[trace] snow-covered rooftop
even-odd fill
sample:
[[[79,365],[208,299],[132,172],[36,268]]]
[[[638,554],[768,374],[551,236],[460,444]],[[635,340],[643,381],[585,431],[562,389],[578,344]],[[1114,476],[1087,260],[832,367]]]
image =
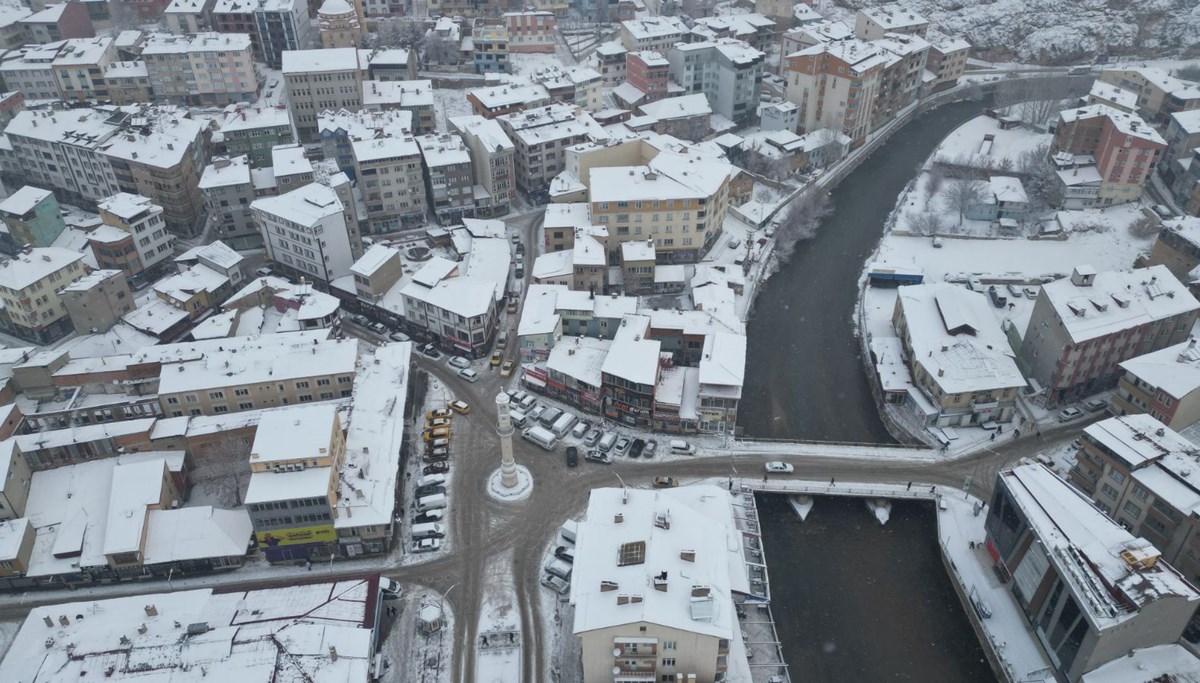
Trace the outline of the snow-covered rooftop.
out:
[[[464,275],[441,280],[430,288],[414,280],[402,289],[403,295],[424,303],[456,314],[468,318],[485,315],[495,301],[495,281],[483,278]]]
[[[163,365],[160,374],[159,393],[164,394],[197,391],[252,384],[264,384],[316,376],[354,374],[358,348],[356,339],[313,341],[291,335],[267,335],[260,340],[253,338],[243,340],[213,340],[207,343],[210,349],[219,341],[224,342],[225,351],[214,353],[210,351],[198,359]],[[272,337],[285,337],[276,342]]]
[[[918,14],[910,7],[901,3],[893,3],[891,4],[860,8],[859,12],[884,29],[889,30],[918,27],[929,23],[927,19]]]
[[[53,195],[51,191],[29,185],[25,185],[0,202],[0,212],[9,215],[19,217],[31,211],[47,198]]]
[[[122,316],[122,322],[137,330],[158,337],[166,333],[187,319],[188,313],[160,299],[155,298],[142,304]]]
[[[416,137],[416,140],[426,164],[431,168],[437,168],[471,163],[471,155],[460,136],[448,134],[428,134]]]
[[[421,149],[413,136],[408,135],[393,137],[382,137],[370,139],[355,140],[351,143],[355,160],[361,163],[420,156]]]
[[[218,52],[231,52],[251,49],[251,38],[249,34],[239,33],[202,32],[188,35],[178,35],[162,33],[152,34],[147,38],[142,51],[142,55]]]
[[[256,199],[252,204],[253,208],[308,227],[315,226],[321,219],[343,212],[343,206],[335,191],[321,183],[311,183],[282,195]]]
[[[1146,648],[1136,649],[1082,675],[1079,683],[1200,683],[1200,659],[1178,643],[1170,643]]]
[[[531,106],[539,106],[550,102],[549,92],[543,85],[539,84],[504,83],[471,89],[467,92],[474,97],[486,110],[501,109],[522,105]]]
[[[543,221],[545,229],[550,230],[558,228],[565,228],[572,229],[591,224],[590,213],[590,204],[583,202],[574,202],[572,203],[553,203],[546,206]]]
[[[847,63],[853,74],[863,74],[873,68],[888,63],[888,57],[881,48],[875,46],[871,43],[853,38],[831,42],[823,42],[793,53],[788,56],[808,56],[824,54],[828,54]]]
[[[276,412],[264,415],[258,425],[249,456],[251,463],[266,463],[295,460],[299,461],[331,458],[335,454],[328,452],[337,414],[337,406],[332,403],[315,403],[313,404],[292,406],[289,410]]]
[[[588,337],[564,336],[552,349],[545,363],[549,370],[570,378],[575,381],[594,388],[598,392],[602,383],[602,367],[612,345],[612,341]]]
[[[451,127],[463,133],[476,137],[485,150],[491,155],[499,151],[514,149],[513,143],[496,120],[477,115],[452,117],[450,121]]]
[[[1064,325],[1072,341],[1078,343],[1199,309],[1200,304],[1165,266],[1158,265],[1129,272],[1106,271],[1095,274],[1092,286],[1076,286],[1069,276],[1043,285],[1042,290]]]
[[[42,280],[51,274],[82,260],[84,256],[77,252],[54,247],[34,247],[27,254],[23,253],[6,260],[0,260],[0,286],[16,291],[22,290]]]
[[[497,117],[512,131],[512,136],[532,147],[567,138],[578,137],[594,140],[603,140],[608,138],[607,133],[592,117],[581,109],[560,103],[549,105]]]
[[[679,17],[669,16],[656,16],[630,20],[622,21],[623,28],[634,40],[655,39],[665,39],[674,36],[681,36],[688,32],[688,28]]]
[[[990,190],[996,199],[1001,202],[1028,203],[1028,198],[1023,186],[1019,178],[1011,176],[991,176],[989,179]]]
[[[742,537],[734,522],[733,500],[730,493],[712,485],[697,485],[665,490],[602,488],[591,491],[586,518],[578,524],[570,597],[574,610],[574,633],[578,635],[590,631],[647,622],[699,635],[729,639],[739,627],[733,601],[734,593],[749,593],[742,550]]]
[[[431,80],[391,81],[368,80],[362,83],[362,101],[365,108],[381,107],[386,106],[391,108],[430,107],[434,106],[434,89]]]
[[[413,113],[409,110],[399,109],[391,109],[380,111],[362,111],[352,112],[342,109],[337,111],[327,110],[318,115],[318,129],[322,135],[344,134],[349,140],[364,139],[371,139],[378,136],[403,136],[411,133]]]
[[[162,212],[161,208],[154,204],[152,200],[144,196],[123,192],[119,192],[99,202],[97,207],[101,210],[112,214],[127,222],[131,221],[148,212]]]
[[[736,397],[740,397],[745,375],[747,339],[744,335],[718,330],[705,336],[703,351],[699,365],[699,380],[702,386],[711,388],[724,387],[734,392]]]
[[[1151,387],[1151,393],[1157,390],[1162,391],[1174,400],[1181,399],[1200,387],[1200,349],[1195,340],[1188,341],[1133,358],[1120,363],[1120,367]]]
[[[359,57],[358,50],[354,48],[325,48],[327,49],[285,50],[282,54],[282,72],[285,77],[289,74],[300,74],[345,71],[357,71],[359,67]]]
[[[1142,139],[1165,146],[1165,142],[1155,129],[1148,124],[1138,114],[1121,111],[1104,104],[1093,104],[1082,107],[1078,107],[1061,111],[1059,115],[1060,123],[1070,123],[1097,117],[1106,117],[1113,126],[1122,134]]]
[[[1135,111],[1137,107],[1137,93],[1119,87],[1096,79],[1089,92],[1088,98],[1095,98],[1111,104],[1127,111]]]
[[[154,291],[159,294],[178,302],[187,302],[197,294],[202,292],[212,294],[227,284],[230,280],[226,275],[207,266],[198,264],[190,267],[184,271],[159,281],[154,286]]]
[[[642,315],[629,315],[624,317],[614,337],[612,347],[602,367],[602,372],[632,383],[652,386],[657,383],[661,341],[646,338],[650,328],[650,318]]]
[[[595,202],[703,198],[713,197],[730,176],[733,167],[727,163],[663,150],[645,166],[626,166],[594,167],[590,169],[590,201]]]
[[[567,287],[559,285],[530,284],[527,289],[522,308],[517,334],[522,336],[552,334],[558,329],[561,319],[556,310],[558,296],[562,292],[568,291]]]
[[[639,109],[645,114],[661,121],[667,121],[679,118],[686,118],[697,116],[711,115],[712,111],[707,98],[703,93],[663,99],[640,105]]]
[[[571,249],[554,252],[548,252],[537,257],[534,261],[531,271],[532,278],[536,281],[541,281],[552,278],[569,276],[573,274],[573,254]]]

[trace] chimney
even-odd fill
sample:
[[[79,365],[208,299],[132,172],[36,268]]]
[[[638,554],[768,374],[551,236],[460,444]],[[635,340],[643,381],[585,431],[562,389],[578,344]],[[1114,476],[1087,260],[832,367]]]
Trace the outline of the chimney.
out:
[[[154,604],[148,604],[144,606],[145,615],[153,617],[158,615],[158,612]]]
[[[54,627],[54,621],[49,615],[45,615],[43,620],[47,627]]]
[[[330,645],[328,649],[329,651],[329,656],[332,661],[336,662],[338,659],[338,654],[335,645]]]
[[[691,562],[695,563],[695,551],[692,549],[683,549],[680,553],[680,559],[684,561]]]
[[[65,626],[69,626],[70,622],[69,618],[65,615],[60,615],[59,620],[60,625]]]

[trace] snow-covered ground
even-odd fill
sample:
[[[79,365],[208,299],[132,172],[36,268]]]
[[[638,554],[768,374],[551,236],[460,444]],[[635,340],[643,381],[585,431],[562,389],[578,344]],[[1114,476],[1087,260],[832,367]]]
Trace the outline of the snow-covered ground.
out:
[[[543,641],[540,645],[540,652],[551,679],[560,683],[583,683],[581,642],[573,635],[574,609],[568,599],[569,594],[561,595],[546,587],[539,585],[537,598],[540,605],[539,613]],[[544,554],[541,564],[542,567],[554,558],[553,552],[556,547],[564,542],[556,532]]]
[[[483,598],[480,608],[476,641],[472,646],[475,650],[475,683],[499,683],[522,680],[522,649],[524,641],[521,618],[512,584],[512,559],[510,550],[502,555],[491,557],[485,570]]]
[[[442,133],[450,130],[448,120],[455,117],[471,115],[473,113],[470,104],[466,99],[465,90],[453,89],[435,88],[433,92],[435,100],[435,109],[437,114],[438,128]]]
[[[21,626],[24,621],[2,621],[0,624],[0,660],[6,655]]]
[[[450,683],[455,653],[453,614],[448,603],[443,602],[441,595],[422,586],[403,584],[401,599],[385,601],[385,607],[396,607],[395,616],[387,610],[381,619],[382,632],[380,652],[389,666],[379,680],[409,683]],[[423,633],[419,627],[422,610],[435,613],[440,612],[444,621],[441,629],[432,633]]]

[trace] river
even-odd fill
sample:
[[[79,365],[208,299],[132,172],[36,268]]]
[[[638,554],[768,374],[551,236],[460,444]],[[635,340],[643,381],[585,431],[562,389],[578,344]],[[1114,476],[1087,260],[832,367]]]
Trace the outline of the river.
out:
[[[760,289],[752,318],[748,324],[748,366],[738,420],[747,436],[756,437],[884,443],[895,443],[882,422],[866,376],[854,332],[853,312],[858,299],[857,284],[864,262],[880,238],[884,224],[901,191],[943,137],[981,111],[981,102],[961,102],[937,108],[906,125],[832,191],[833,212],[823,223],[814,239],[798,245],[793,258]]]

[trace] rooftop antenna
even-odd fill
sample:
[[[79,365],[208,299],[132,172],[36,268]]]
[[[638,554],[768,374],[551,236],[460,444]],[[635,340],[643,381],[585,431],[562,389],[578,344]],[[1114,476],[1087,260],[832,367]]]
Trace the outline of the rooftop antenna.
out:
[[[627,504],[628,500],[628,489],[626,484],[617,472],[611,470],[611,472],[620,482],[623,490],[622,499],[622,504]]]

